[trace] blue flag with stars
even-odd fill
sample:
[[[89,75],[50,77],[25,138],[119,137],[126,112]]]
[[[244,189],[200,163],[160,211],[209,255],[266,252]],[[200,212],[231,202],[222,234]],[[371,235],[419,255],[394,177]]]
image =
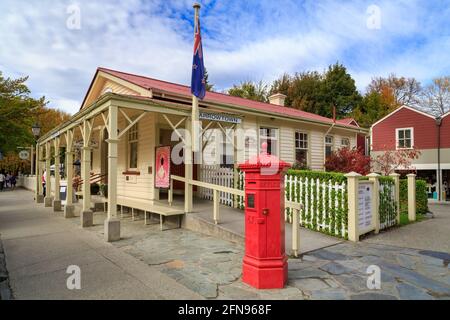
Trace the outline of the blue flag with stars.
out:
[[[192,69],[191,89],[191,93],[200,99],[203,99],[206,93],[206,86],[205,71],[203,59],[202,43],[201,39],[200,28],[200,21],[197,15],[195,25],[194,48],[193,64]]]

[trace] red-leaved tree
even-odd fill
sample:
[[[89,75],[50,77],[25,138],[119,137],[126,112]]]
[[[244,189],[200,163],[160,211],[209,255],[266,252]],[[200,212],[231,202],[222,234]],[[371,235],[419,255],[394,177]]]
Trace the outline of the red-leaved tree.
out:
[[[418,149],[414,148],[412,149],[407,149],[389,150],[385,151],[381,154],[372,159],[374,168],[379,169],[383,175],[388,175],[400,169],[406,169],[404,170],[412,169],[411,164],[414,159],[418,159],[421,153]]]
[[[335,172],[348,173],[353,171],[363,175],[369,174],[370,170],[370,157],[366,156],[362,153],[356,149],[342,148],[335,151],[326,159],[325,166],[326,170]]]

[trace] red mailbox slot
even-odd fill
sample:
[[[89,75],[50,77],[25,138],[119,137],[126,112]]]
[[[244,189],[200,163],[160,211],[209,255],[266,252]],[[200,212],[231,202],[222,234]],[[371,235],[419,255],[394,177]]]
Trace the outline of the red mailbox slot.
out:
[[[268,289],[283,288],[287,281],[287,258],[285,252],[284,194],[284,173],[289,164],[280,160],[274,156],[267,154],[267,146],[264,142],[260,156],[252,158],[240,165],[240,169],[245,172],[245,190],[246,194],[245,217],[245,255],[243,261],[243,282],[259,289]]]

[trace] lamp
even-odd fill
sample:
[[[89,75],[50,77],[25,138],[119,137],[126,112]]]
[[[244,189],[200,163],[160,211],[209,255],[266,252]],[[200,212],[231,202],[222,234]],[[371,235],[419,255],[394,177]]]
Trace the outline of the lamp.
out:
[[[37,138],[38,137],[39,137],[41,129],[40,125],[36,122],[37,123],[33,124],[32,129],[31,127],[33,135]]]

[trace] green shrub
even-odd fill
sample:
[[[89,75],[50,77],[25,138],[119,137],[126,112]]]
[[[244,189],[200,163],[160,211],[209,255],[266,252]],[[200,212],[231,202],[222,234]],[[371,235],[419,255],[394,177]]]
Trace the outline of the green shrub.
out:
[[[100,187],[101,194],[105,197],[108,197],[108,185],[106,184],[101,184]]]
[[[301,170],[289,169],[287,173],[287,175],[317,179],[317,178],[321,181],[331,181],[341,183],[346,181],[346,179],[345,175],[341,173],[329,172],[314,171],[306,170]]]
[[[426,214],[428,211],[428,199],[426,182],[423,180],[416,180],[416,214]],[[400,213],[407,213],[408,209],[408,198],[407,183],[407,179],[401,179],[400,182]]]

